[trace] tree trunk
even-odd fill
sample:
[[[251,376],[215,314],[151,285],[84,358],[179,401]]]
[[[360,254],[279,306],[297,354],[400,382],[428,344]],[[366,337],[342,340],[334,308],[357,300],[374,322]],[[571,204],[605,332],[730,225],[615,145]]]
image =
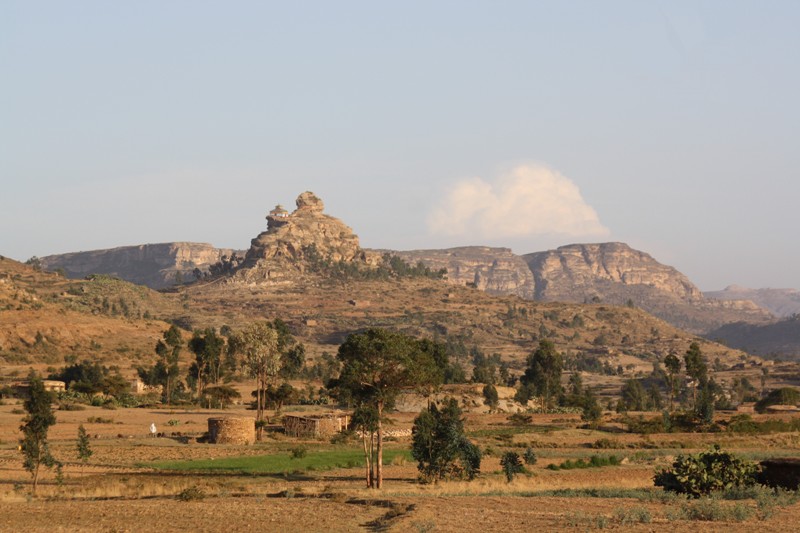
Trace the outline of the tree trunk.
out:
[[[33,474],[32,491],[32,495],[36,495],[37,486],[38,482],[39,466],[40,468],[41,459],[39,459],[34,469]]]
[[[381,489],[383,485],[383,464],[382,466],[383,459],[382,426],[382,418],[383,400],[377,402],[377,445],[376,456],[377,454],[376,463],[376,488]]]
[[[263,423],[263,411],[262,388],[262,379],[260,375],[256,380],[257,406],[257,418],[256,422],[257,430],[257,440],[260,441],[262,440]]]
[[[362,439],[365,457],[365,479],[367,488],[373,488],[373,460],[372,447],[373,433],[369,431],[368,433],[365,428]],[[369,445],[367,440],[369,437]]]

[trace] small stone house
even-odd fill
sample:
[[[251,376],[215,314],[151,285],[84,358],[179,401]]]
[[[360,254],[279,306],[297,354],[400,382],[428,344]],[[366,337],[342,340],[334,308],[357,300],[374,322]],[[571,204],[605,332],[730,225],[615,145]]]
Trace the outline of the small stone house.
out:
[[[30,385],[28,381],[19,381],[11,384],[11,388],[14,392],[14,396],[28,398]],[[66,391],[66,385],[64,381],[50,380],[42,380],[45,390],[56,393]]]
[[[346,414],[342,414],[330,413],[331,414],[313,415],[286,415],[284,418],[284,428],[286,435],[294,437],[309,437],[313,438],[324,437],[329,437],[346,430],[350,422],[350,416]]]

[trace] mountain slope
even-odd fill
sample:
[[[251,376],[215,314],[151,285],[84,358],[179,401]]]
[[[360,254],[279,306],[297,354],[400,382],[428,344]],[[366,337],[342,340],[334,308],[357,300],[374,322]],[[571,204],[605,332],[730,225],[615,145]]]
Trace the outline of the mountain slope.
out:
[[[727,324],[709,333],[708,337],[725,343],[726,345],[758,355],[800,361],[800,317],[794,316],[771,324],[759,325],[741,323]]]
[[[169,325],[152,317],[177,312],[180,308],[177,298],[171,299],[143,287],[105,277],[76,281],[67,280],[57,274],[36,271],[30,266],[0,256],[0,357],[6,364],[61,363],[69,356],[115,362],[153,359],[155,342]]]

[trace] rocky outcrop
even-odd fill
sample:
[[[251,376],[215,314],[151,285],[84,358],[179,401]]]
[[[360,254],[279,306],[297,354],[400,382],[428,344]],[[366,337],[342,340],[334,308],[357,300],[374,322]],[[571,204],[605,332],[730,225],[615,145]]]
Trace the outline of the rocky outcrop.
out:
[[[714,291],[704,292],[705,296],[722,301],[741,300],[749,300],[761,307],[768,310],[779,317],[789,317],[796,314],[800,314],[800,291],[793,289],[774,289],[770,288],[756,289],[747,288],[735,285],[731,285],[720,291]]]
[[[447,270],[447,280],[451,283],[463,286],[468,284],[492,294],[511,294],[528,299],[533,299],[534,293],[533,275],[524,260],[507,248],[497,248],[475,246],[436,250],[390,251],[412,265],[421,262],[433,270],[437,271],[443,268]]]
[[[575,244],[544,252],[531,253],[523,256],[534,276],[534,298],[541,301],[584,302],[602,302],[620,305],[635,305],[674,325],[696,333],[704,333],[723,324],[737,321],[764,323],[772,318],[770,313],[749,301],[724,301],[707,299],[687,277],[672,267],[661,264],[648,254],[631,248],[623,243],[602,243],[598,244]]]
[[[689,279],[674,268],[659,263],[648,254],[631,248],[623,243],[603,243],[599,244],[577,244],[559,247],[555,250],[528,254],[523,256],[535,278],[535,300],[591,301],[594,297],[603,297],[609,286],[617,285],[650,287],[687,302],[696,302],[703,299],[702,293]]]
[[[171,243],[148,244],[65,254],[51,255],[40,259],[43,268],[51,271],[62,269],[68,278],[83,278],[91,274],[102,274],[111,275],[127,281],[158,289],[173,285],[177,277],[186,281],[194,279],[193,272],[196,267],[204,272],[223,257],[237,252],[230,249],[218,249],[207,243],[173,242]]]
[[[268,228],[251,241],[251,246],[246,255],[243,264],[231,281],[262,282],[275,282],[286,281],[303,272],[312,263],[321,261],[335,263],[340,262],[365,261],[365,254],[360,248],[358,238],[348,226],[338,219],[323,213],[324,207],[323,201],[311,192],[303,192],[296,200],[297,209],[290,214],[278,206],[267,216]]]

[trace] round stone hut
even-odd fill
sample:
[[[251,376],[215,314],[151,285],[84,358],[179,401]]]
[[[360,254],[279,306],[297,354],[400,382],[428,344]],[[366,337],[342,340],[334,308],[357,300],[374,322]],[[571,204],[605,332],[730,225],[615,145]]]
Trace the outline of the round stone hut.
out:
[[[255,418],[251,417],[241,417],[227,416],[227,417],[208,418],[208,428],[209,442],[216,444],[232,444],[247,445],[252,444],[256,441],[255,422]]]

